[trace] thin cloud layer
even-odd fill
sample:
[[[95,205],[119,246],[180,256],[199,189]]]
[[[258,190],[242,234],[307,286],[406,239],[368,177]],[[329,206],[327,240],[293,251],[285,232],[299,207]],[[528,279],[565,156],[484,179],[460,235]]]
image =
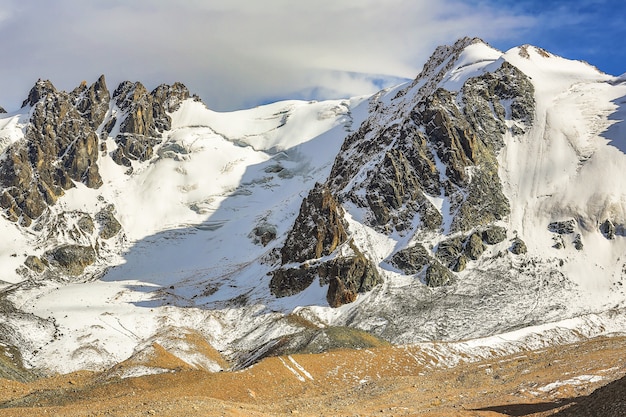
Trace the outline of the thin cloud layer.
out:
[[[90,83],[104,72],[111,90],[122,80],[140,80],[150,89],[163,82],[182,81],[212,108],[222,110],[251,106],[271,99],[294,97],[318,99],[372,93],[384,84],[415,77],[436,45],[451,42],[464,35],[480,36],[490,42],[510,40],[533,27],[537,20],[524,13],[499,10],[495,5],[449,0],[435,2],[411,0],[347,0],[285,1],[216,0],[210,1],[190,0],[179,2],[156,0],[114,1],[42,0],[25,2],[2,0],[0,4],[0,35],[3,41],[0,69],[0,102],[7,110],[17,108],[37,78],[49,79],[60,89],[71,89],[85,79]]]

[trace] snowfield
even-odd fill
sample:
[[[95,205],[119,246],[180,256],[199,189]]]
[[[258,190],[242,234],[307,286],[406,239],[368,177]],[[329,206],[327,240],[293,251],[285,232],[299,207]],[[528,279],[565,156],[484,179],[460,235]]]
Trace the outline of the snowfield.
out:
[[[194,330],[228,359],[257,348],[275,338],[301,330],[288,316],[299,316],[319,326],[346,325],[366,330],[398,344],[422,343],[425,348],[435,339],[456,342],[445,348],[432,344],[433,355],[447,362],[466,354],[484,358],[496,350],[510,352],[626,330],[624,279],[626,267],[626,238],[623,229],[607,240],[598,227],[607,218],[626,225],[626,130],[626,80],[604,74],[587,64],[558,57],[528,45],[503,53],[481,43],[468,46],[446,73],[439,86],[457,92],[468,78],[497,69],[505,60],[526,73],[535,85],[536,112],[534,125],[522,138],[508,135],[499,156],[499,172],[512,212],[502,225],[524,237],[529,253],[517,258],[507,252],[509,241],[490,247],[488,255],[470,263],[454,287],[430,288],[411,276],[404,275],[385,261],[394,251],[411,243],[412,235],[383,235],[362,223],[360,208],[344,204],[352,238],[376,264],[385,283],[336,310],[327,306],[325,289],[316,282],[298,295],[277,299],[270,294],[269,284],[284,238],[296,219],[302,200],[317,182],[325,182],[345,137],[373,114],[377,106],[388,110],[380,119],[400,117],[390,109],[408,109],[422,83],[416,83],[402,98],[395,95],[409,83],[373,96],[317,102],[287,101],[230,113],[216,113],[190,98],[172,116],[172,127],[155,150],[155,157],[146,163],[134,162],[132,176],[108,156],[98,159],[104,186],[95,190],[79,185],[65,194],[51,210],[55,212],[78,210],[94,214],[111,202],[125,234],[102,248],[104,259],[89,267],[82,279],[27,282],[16,272],[28,254],[43,254],[48,244],[32,231],[0,218],[0,278],[5,284],[5,296],[24,314],[1,317],[0,322],[19,333],[20,348],[26,366],[50,372],[64,373],[82,369],[106,369],[133,356],[156,338],[184,362],[210,370],[222,369],[212,359],[192,354],[175,335],[163,334],[163,329]],[[0,151],[23,137],[29,109],[0,116]],[[575,234],[563,235],[564,247],[557,250],[548,223],[575,219]],[[449,203],[441,196],[428,196],[446,220]],[[277,238],[262,246],[254,229],[272,230]],[[585,250],[576,250],[571,239],[580,233]],[[138,367],[133,375],[164,371]],[[284,365],[300,376],[297,363],[292,360]],[[115,149],[114,140],[108,139],[108,149]]]

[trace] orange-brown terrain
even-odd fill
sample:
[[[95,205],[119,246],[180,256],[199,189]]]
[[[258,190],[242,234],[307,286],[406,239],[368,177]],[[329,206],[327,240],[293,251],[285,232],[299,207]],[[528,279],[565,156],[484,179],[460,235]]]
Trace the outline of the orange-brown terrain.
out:
[[[419,346],[399,347],[386,346],[359,350],[340,350],[319,354],[301,354],[267,358],[242,371],[212,373],[194,369],[155,344],[148,366],[171,369],[161,374],[122,379],[114,375],[129,362],[105,373],[82,372],[41,379],[28,383],[2,380],[0,386],[0,416],[274,416],[290,415],[311,416],[534,416],[560,415],[583,416],[626,416],[626,382],[619,379],[626,375],[625,351],[626,336],[598,338],[574,344],[564,345],[473,362],[463,359],[455,366],[442,365]]]

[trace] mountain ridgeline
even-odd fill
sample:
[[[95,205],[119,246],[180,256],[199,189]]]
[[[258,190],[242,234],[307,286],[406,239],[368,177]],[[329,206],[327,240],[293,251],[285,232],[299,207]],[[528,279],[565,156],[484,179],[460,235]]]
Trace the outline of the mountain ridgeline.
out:
[[[57,91],[50,81],[39,80],[31,90],[21,108],[30,108],[30,117],[24,133],[24,139],[8,146],[4,151],[5,158],[0,161],[0,204],[6,218],[39,232],[54,223],[53,230],[74,235],[74,243],[61,245],[47,251],[43,260],[31,255],[24,263],[28,268],[40,274],[50,265],[60,267],[59,274],[80,275],[86,266],[96,262],[99,241],[110,239],[122,229],[114,214],[115,207],[111,204],[93,216],[83,212],[62,213],[52,220],[47,209],[78,183],[94,190],[104,185],[98,167],[99,155],[107,155],[107,137],[115,130],[114,142],[117,148],[111,153],[112,160],[128,169],[128,175],[132,173],[131,161],[146,161],[153,157],[153,148],[161,142],[161,134],[170,128],[171,119],[168,113],[176,110],[180,103],[190,97],[188,89],[183,84],[161,85],[149,93],[141,83],[122,82],[111,97],[103,75],[89,87],[84,82],[70,93]],[[73,226],[71,219],[77,221]]]
[[[622,174],[625,164],[626,82],[584,63],[556,56],[528,44],[501,53],[477,38],[464,38],[449,46],[438,47],[414,80],[369,96],[316,102],[291,100],[229,113],[212,112],[182,84],[161,85],[150,92],[139,82],[123,82],[111,93],[103,76],[91,85],[84,82],[70,92],[59,91],[48,81],[37,81],[18,111],[0,114],[0,231],[6,238],[0,244],[0,307],[7,313],[0,320],[0,341],[17,353],[26,367],[60,372],[111,367],[158,343],[183,356],[186,335],[194,333],[238,368],[272,352],[306,351],[315,339],[315,351],[351,343],[367,331],[377,342],[414,343],[426,340],[456,341],[489,336],[535,325],[610,311],[621,318],[626,298],[626,182]],[[585,332],[595,335],[611,326],[589,318]],[[225,368],[224,361],[205,358],[206,369]]]
[[[336,249],[350,240],[339,201],[363,209],[364,224],[384,234],[417,235],[422,233],[453,234],[457,232],[472,232],[441,243],[434,257],[427,253],[419,241],[398,253],[392,262],[408,275],[424,272],[424,282],[430,286],[450,285],[455,279],[454,273],[463,270],[468,259],[476,260],[484,250],[484,244],[500,243],[506,236],[506,231],[493,224],[510,214],[509,201],[503,193],[498,171],[497,154],[504,145],[504,136],[507,131],[514,137],[525,133],[532,125],[534,114],[534,88],[528,77],[515,67],[505,62],[496,70],[467,80],[458,93],[438,87],[449,69],[445,64],[454,63],[466,47],[481,40],[464,38],[451,48],[438,49],[414,83],[397,92],[395,99],[399,104],[376,110],[356,131],[346,138],[326,183],[315,187],[303,203],[296,221],[281,251],[282,264],[300,264],[275,271],[271,286],[275,295],[290,295],[307,287],[318,274],[324,282],[330,282],[327,301],[335,307],[356,298],[357,293],[367,291],[380,282],[373,264],[362,255],[362,250],[352,241],[347,255]],[[450,204],[445,219],[429,195],[448,200]],[[328,279],[328,263],[342,266]],[[500,239],[489,238],[496,227],[499,232]],[[507,127],[505,119],[510,119],[513,123]],[[321,257],[331,258],[318,263]]]

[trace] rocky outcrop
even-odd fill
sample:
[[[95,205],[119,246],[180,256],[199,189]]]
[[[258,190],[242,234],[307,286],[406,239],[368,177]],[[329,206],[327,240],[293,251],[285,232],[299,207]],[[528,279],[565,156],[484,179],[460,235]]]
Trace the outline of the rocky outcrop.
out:
[[[297,218],[287,237],[285,244],[281,250],[282,265],[295,262],[299,263],[329,255],[340,245],[347,241],[347,225],[343,217],[343,210],[331,193],[328,187],[317,183],[314,188],[303,201]]]
[[[252,239],[255,244],[259,244],[263,246],[266,246],[277,237],[277,231],[276,226],[264,222],[255,227],[249,235]]]
[[[430,287],[438,287],[450,285],[454,283],[455,277],[450,270],[446,268],[438,262],[433,262],[426,271],[425,280],[426,285]]]
[[[573,244],[576,250],[583,250],[584,246],[583,241],[582,243],[582,238],[580,234],[577,234],[574,239],[573,242]]]
[[[5,109],[1,106],[0,107],[0,114],[2,114],[7,113]]]
[[[455,276],[437,260],[430,255],[423,245],[419,243],[398,252],[391,258],[391,263],[408,275],[417,274],[424,271],[424,281],[428,286],[433,287],[443,286],[452,284],[455,280]]]
[[[49,81],[38,81],[29,94],[23,105],[32,106],[30,122],[26,130],[24,139],[13,144],[5,151],[5,157],[0,163],[0,184],[3,189],[0,196],[0,204],[9,219],[27,225],[36,219],[68,189],[74,187],[74,182],[80,182],[91,188],[99,188],[102,182],[96,161],[98,157],[98,137],[95,131],[102,121],[108,108],[109,96],[103,76],[88,88],[85,83],[70,93],[58,92]]]
[[[464,270],[467,264],[468,260],[478,260],[482,255],[486,249],[486,245],[494,245],[506,240],[506,229],[500,226],[490,225],[481,230],[476,231],[468,235],[458,235],[441,241],[436,248],[435,255],[446,267],[455,272],[459,272]]]
[[[472,260],[478,260],[486,248],[483,243],[481,235],[477,232],[473,233],[466,239],[465,244],[464,252],[467,257]]]
[[[102,239],[107,240],[113,237],[119,233],[122,227],[114,215],[115,208],[113,205],[109,205],[101,210],[96,214],[96,219],[101,226],[99,236]]]
[[[553,233],[561,234],[570,234],[574,232],[575,220],[571,218],[570,220],[560,221],[551,222],[548,226],[548,230]]]
[[[81,275],[86,267],[94,263],[96,259],[96,252],[91,246],[69,245],[64,245],[47,252],[46,251],[45,257],[49,259],[49,263],[54,267],[58,268],[65,274],[71,276],[76,276]]]
[[[329,287],[326,298],[331,307],[338,307],[356,300],[357,294],[371,290],[382,281],[375,267],[354,245],[351,245],[352,255],[339,256],[327,262],[322,263],[318,268],[318,272],[320,279],[320,284],[324,284],[328,281]]]
[[[492,245],[499,243],[505,240],[507,236],[506,228],[499,226],[494,225],[484,229],[482,233],[482,237],[483,241],[487,244]]]
[[[503,219],[510,213],[509,202],[503,193],[498,171],[497,154],[504,144],[504,135],[509,127],[513,135],[524,133],[533,122],[534,112],[534,90],[529,78],[516,68],[504,61],[496,71],[468,79],[459,92],[436,87],[464,48],[481,40],[464,38],[452,47],[438,48],[413,84],[400,92],[387,107],[379,102],[373,107],[380,109],[345,141],[331,171],[329,186],[341,199],[350,201],[358,207],[365,207],[372,214],[364,220],[371,226],[384,233],[398,232],[406,233],[410,230],[423,229],[436,232],[444,228],[443,217],[452,217],[448,232],[465,231]],[[441,213],[433,206],[431,197],[445,198],[449,203],[449,213]],[[412,99],[407,93],[418,85],[422,86]],[[420,223],[414,223],[417,214]]]
[[[29,269],[37,273],[41,273],[45,271],[46,267],[48,266],[46,261],[42,261],[39,257],[31,255],[27,257],[24,263]]]
[[[512,240],[511,248],[510,246],[510,251],[514,254],[518,255],[527,253],[527,247],[524,241],[518,237],[517,237]]]
[[[608,239],[611,240],[615,239],[616,233],[616,228],[614,224],[610,219],[606,219],[600,226],[600,230],[603,235]]]
[[[270,289],[273,295],[277,297],[285,297],[297,294],[309,287],[318,276],[317,268],[311,267],[307,264],[302,264],[298,267],[292,268],[281,268],[272,272],[272,278],[270,282]]]
[[[122,120],[119,125],[119,132],[114,139],[118,147],[113,152],[112,156],[115,162],[124,166],[131,167],[131,161],[145,161],[152,158],[155,146],[161,142],[161,135],[163,131],[171,129],[171,119],[168,113],[177,109],[182,101],[189,98],[189,91],[183,84],[177,83],[171,86],[161,85],[150,93],[141,83],[127,81],[120,84],[113,94],[113,98],[121,112]]]
[[[303,201],[297,218],[281,250],[281,260],[283,267],[273,271],[270,286],[272,293],[278,297],[289,296],[301,292],[318,278],[321,285],[328,285],[327,298],[329,305],[336,307],[354,301],[358,293],[368,291],[382,281],[375,267],[352,242],[348,242],[347,225],[343,217],[343,210],[327,187],[321,184],[317,184]],[[294,263],[300,264],[294,267],[286,266]]]
[[[392,256],[390,263],[395,266],[407,275],[417,274],[423,270],[423,268],[431,263],[433,258],[422,244],[418,243],[410,247],[401,250]]]
[[[381,233],[415,236],[443,233],[454,235],[439,242],[433,258],[420,244],[398,251],[389,261],[406,274],[423,274],[425,283],[430,286],[447,285],[455,281],[454,272],[461,272],[469,262],[480,258],[488,245],[496,245],[507,238],[507,229],[492,224],[509,216],[510,208],[499,178],[497,154],[504,145],[505,134],[517,135],[525,133],[533,122],[535,107],[533,85],[527,76],[507,62],[502,62],[497,70],[468,79],[458,91],[447,91],[441,84],[466,47],[482,41],[465,37],[452,46],[438,48],[414,83],[399,92],[389,101],[378,101],[375,96],[370,102],[371,116],[353,133],[346,138],[332,168],[326,186],[328,195],[335,195],[337,200],[362,210],[364,223]],[[302,216],[302,210],[282,250],[283,265],[292,262],[298,263],[327,256],[345,240],[346,226],[336,221],[343,216],[341,206],[334,204],[332,213],[319,216]],[[299,288],[315,280],[316,273],[304,272],[299,267],[291,276],[297,278]],[[522,240],[514,242],[511,251],[521,253],[526,250]],[[336,283],[337,292],[350,297],[343,287]],[[303,204],[303,208],[310,206],[312,193]],[[281,272],[274,275],[273,284],[278,283]],[[336,238],[323,240],[327,235]]]

